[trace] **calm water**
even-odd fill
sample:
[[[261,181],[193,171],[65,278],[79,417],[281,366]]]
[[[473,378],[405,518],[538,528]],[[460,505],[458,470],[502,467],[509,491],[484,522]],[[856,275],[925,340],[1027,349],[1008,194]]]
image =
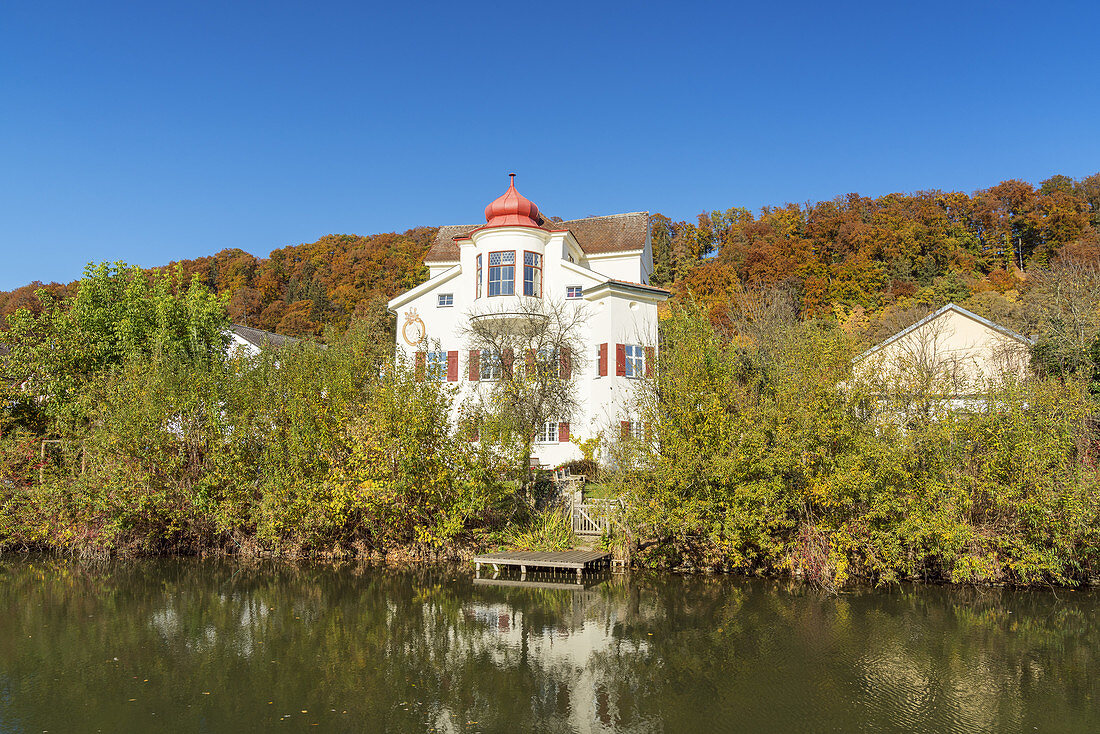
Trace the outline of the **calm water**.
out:
[[[0,556],[0,732],[227,732],[308,731],[463,732],[797,732],[1100,731],[1100,597],[1095,593],[982,591],[919,587],[828,596],[795,584],[739,579],[640,575],[607,577],[599,583],[566,589],[484,585],[453,569],[400,572],[354,567],[255,565],[188,560],[95,564]]]

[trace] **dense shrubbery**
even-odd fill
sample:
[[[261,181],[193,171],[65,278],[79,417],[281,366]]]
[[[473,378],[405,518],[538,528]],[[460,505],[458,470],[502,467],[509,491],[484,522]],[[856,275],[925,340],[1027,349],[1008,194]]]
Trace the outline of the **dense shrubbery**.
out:
[[[7,335],[28,358],[12,363],[22,385],[7,388],[0,454],[0,545],[131,551],[271,550],[276,552],[367,551],[402,545],[439,548],[466,530],[498,515],[508,493],[494,470],[493,457],[477,455],[471,444],[453,441],[448,420],[452,397],[444,383],[415,381],[408,370],[391,364],[392,345],[379,321],[362,320],[323,347],[304,343],[266,352],[255,358],[222,355],[220,330],[207,329],[204,348],[176,349],[167,346],[191,344],[193,330],[138,341],[162,346],[110,351],[117,329],[73,328],[70,312],[49,311],[36,319],[21,313],[22,325]],[[95,291],[141,275],[118,269],[88,274],[86,288]],[[121,294],[102,314],[109,325],[121,321],[115,312],[138,313],[132,300]],[[195,288],[161,293],[167,309],[201,299]],[[135,333],[156,334],[157,310],[133,317]],[[116,355],[93,363],[68,359],[69,352]],[[42,357],[46,344],[76,344]]]
[[[1100,572],[1100,476],[1095,465],[1096,431],[1090,417],[1096,409],[1084,380],[1040,378],[1006,382],[970,411],[949,411],[933,399],[917,407],[910,394],[903,405],[848,377],[856,345],[831,323],[781,318],[782,309],[764,308],[734,318],[729,332],[719,331],[698,308],[677,309],[665,322],[661,375],[640,398],[653,440],[623,444],[623,465],[637,468],[619,472],[615,478],[629,505],[634,534],[658,539],[644,554],[650,563],[794,572],[834,585],[855,577],[886,581],[919,576],[960,582],[1073,583]]]
[[[20,312],[3,338],[12,350],[0,405],[0,548],[44,547],[101,552],[376,552],[394,548],[449,549],[483,528],[510,542],[542,548],[570,543],[569,527],[556,515],[530,515],[517,500],[516,447],[466,441],[449,421],[453,396],[447,383],[415,380],[414,370],[391,362],[392,343],[383,314],[367,315],[343,332],[326,333],[326,346],[299,343],[252,358],[223,354],[224,304],[198,284],[116,267],[90,271],[70,309],[53,306],[37,316]],[[800,320],[789,297],[742,292],[728,317],[715,321],[705,307],[676,306],[663,318],[661,366],[637,395],[646,436],[613,441],[600,476],[625,499],[628,532],[611,545],[642,541],[637,559],[647,564],[798,573],[832,586],[854,579],[934,578],[958,582],[1073,583],[1096,577],[1100,566],[1100,477],[1097,470],[1096,396],[1097,275],[1073,273],[1073,292],[1052,273],[1047,301],[1033,304],[1045,327],[1034,356],[1039,376],[1007,381],[968,411],[947,411],[933,397],[909,394],[895,402],[886,385],[864,385],[852,375],[851,359],[863,346],[837,319]],[[592,459],[596,443],[582,446]]]

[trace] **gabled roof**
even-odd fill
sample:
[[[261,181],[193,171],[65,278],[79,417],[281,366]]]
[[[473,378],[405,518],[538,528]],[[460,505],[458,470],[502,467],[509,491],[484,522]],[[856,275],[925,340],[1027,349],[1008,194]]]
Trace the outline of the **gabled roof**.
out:
[[[854,358],[853,362],[864,359],[913,332],[932,321],[951,311],[977,322],[1005,336],[1031,347],[1035,342],[1013,330],[991,321],[953,303],[949,303],[933,313],[910,326],[898,332]]]
[[[450,280],[458,276],[462,271],[460,265],[455,265],[410,290],[396,296],[387,303],[387,308],[391,313],[397,308],[431,291]]]
[[[289,344],[299,343],[299,339],[292,337],[249,327],[239,324],[231,324],[230,331],[251,345],[261,349],[268,346],[279,347]]]
[[[540,219],[541,228],[547,231],[559,231],[568,230],[575,238],[585,254],[592,255],[637,251],[643,249],[649,233],[649,212],[634,212],[562,221]],[[455,238],[463,238],[486,225],[450,225],[440,227],[424,260],[425,263],[437,263],[456,262],[459,258],[459,248]]]

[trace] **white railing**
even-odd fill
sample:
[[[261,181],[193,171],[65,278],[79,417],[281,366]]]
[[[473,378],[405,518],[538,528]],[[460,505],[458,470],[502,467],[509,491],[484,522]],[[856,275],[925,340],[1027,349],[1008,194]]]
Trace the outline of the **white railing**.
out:
[[[621,503],[617,500],[590,500],[586,502],[570,502],[570,511],[574,533],[578,535],[599,536],[610,531],[611,516],[620,509]]]

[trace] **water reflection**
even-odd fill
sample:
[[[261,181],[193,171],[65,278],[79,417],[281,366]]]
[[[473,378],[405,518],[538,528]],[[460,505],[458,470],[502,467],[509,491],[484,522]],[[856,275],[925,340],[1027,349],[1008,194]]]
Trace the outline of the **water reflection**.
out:
[[[845,731],[1096,731],[1100,722],[1096,670],[1100,601],[1095,593],[986,591],[923,587],[859,591],[834,598],[796,584],[742,579],[610,574],[578,585],[572,577],[473,579],[468,571],[441,568],[401,571],[355,567],[259,565],[181,560],[86,565],[64,560],[0,558],[0,731],[262,731],[318,727],[326,731],[574,732]]]

